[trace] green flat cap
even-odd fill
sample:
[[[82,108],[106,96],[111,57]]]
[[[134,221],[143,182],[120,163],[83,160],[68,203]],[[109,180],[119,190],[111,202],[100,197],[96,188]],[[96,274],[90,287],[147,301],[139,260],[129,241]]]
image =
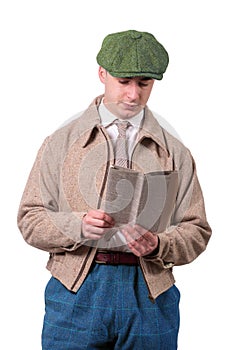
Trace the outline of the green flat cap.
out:
[[[113,77],[131,77],[142,76],[160,80],[163,78],[163,73],[165,72],[169,62],[169,57],[167,52],[164,47],[160,44],[152,34],[145,32],[141,32],[133,30],[126,31],[110,34],[105,37],[103,41],[102,46],[97,56],[97,60],[98,64],[108,71]]]

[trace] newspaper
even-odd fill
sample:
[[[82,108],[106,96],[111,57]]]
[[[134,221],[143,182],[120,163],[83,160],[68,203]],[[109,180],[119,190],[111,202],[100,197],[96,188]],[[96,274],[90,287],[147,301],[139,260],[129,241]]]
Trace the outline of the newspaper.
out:
[[[127,224],[137,224],[152,232],[163,232],[169,224],[174,207],[178,189],[178,171],[159,171],[146,173],[140,172],[130,169],[117,166],[112,166],[109,170],[106,187],[105,196],[101,208],[115,219],[115,227],[107,233],[106,238],[108,240],[119,230]]]

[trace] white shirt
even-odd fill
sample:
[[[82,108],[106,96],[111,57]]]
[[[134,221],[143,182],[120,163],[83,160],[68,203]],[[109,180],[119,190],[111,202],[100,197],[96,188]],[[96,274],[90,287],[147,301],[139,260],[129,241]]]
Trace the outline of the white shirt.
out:
[[[118,130],[117,125],[112,123],[118,118],[108,110],[102,101],[99,107],[99,113],[101,121],[101,124],[105,127],[108,134],[112,142],[115,151],[116,142],[118,135]],[[138,132],[141,125],[143,121],[144,115],[144,109],[138,114],[131,118],[127,119],[131,124],[127,129],[126,134],[128,154],[128,159],[130,159],[132,154]],[[125,238],[119,230],[109,241],[106,241],[104,237],[100,240],[98,245],[100,249],[105,249],[112,250],[129,252],[130,251],[127,245]]]
[[[117,125],[116,125],[112,123],[118,118],[108,110],[102,100],[102,102],[99,107],[99,113],[101,121],[101,124],[105,127],[108,134],[112,142],[115,151],[115,149],[116,142],[118,135],[118,130]],[[138,131],[142,123],[144,115],[144,110],[141,110],[140,113],[135,116],[126,120],[132,124],[127,128],[126,135],[127,142],[128,148],[128,159],[132,158],[131,157],[132,153],[135,143]]]

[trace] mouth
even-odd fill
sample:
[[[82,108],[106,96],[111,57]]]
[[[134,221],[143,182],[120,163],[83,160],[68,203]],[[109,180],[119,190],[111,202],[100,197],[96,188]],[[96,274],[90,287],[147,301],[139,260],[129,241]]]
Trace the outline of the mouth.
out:
[[[128,109],[133,110],[138,108],[138,104],[134,103],[125,102],[123,101],[122,103],[125,108]]]

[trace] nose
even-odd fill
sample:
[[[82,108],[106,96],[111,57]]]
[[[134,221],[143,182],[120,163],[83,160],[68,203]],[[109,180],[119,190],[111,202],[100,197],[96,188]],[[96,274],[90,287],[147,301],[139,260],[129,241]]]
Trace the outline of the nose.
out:
[[[133,81],[130,82],[132,83],[128,85],[127,90],[127,96],[130,101],[134,101],[138,99],[139,97],[140,91],[139,87],[137,83]]]

